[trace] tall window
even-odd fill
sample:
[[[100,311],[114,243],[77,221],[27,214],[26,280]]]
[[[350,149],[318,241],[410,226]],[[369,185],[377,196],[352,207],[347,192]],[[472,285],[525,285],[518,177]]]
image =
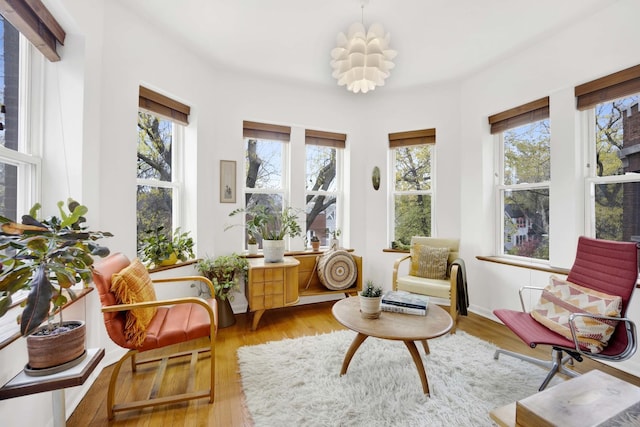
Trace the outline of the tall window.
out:
[[[41,160],[39,147],[28,136],[28,129],[23,123],[34,124],[30,117],[31,108],[36,108],[33,102],[38,95],[33,93],[29,99],[22,94],[31,92],[27,89],[32,78],[37,78],[25,72],[30,68],[25,65],[30,58],[30,47],[20,34],[8,21],[0,17],[0,143],[0,215],[13,219],[25,212],[36,201]]]
[[[411,237],[415,235],[432,236],[433,219],[432,215],[434,202],[433,198],[434,178],[433,167],[435,163],[434,159],[435,129],[426,129],[414,131],[394,133],[389,134],[389,143],[393,173],[394,173],[393,188],[391,192],[393,213],[391,217],[393,220],[391,241],[393,247],[404,247],[410,243]]]
[[[549,260],[549,207],[550,159],[549,97],[547,97],[490,117],[491,133],[496,135],[498,156],[496,192],[497,196],[497,210],[500,214],[501,254]]]
[[[331,233],[340,229],[339,214],[339,197],[341,185],[340,180],[341,176],[340,171],[342,152],[345,146],[346,134],[341,134],[309,130],[305,130],[306,169],[305,191],[306,203],[306,231],[309,239],[314,235],[319,238],[321,246],[328,246]]]
[[[148,232],[158,230],[169,237],[180,224],[181,198],[183,182],[181,163],[183,139],[183,125],[188,124],[189,107],[183,105],[140,86],[138,121],[137,161],[137,225],[138,249],[141,245],[141,240]]]
[[[287,147],[290,136],[290,127],[243,121],[243,133],[245,144],[245,179],[244,192],[245,196],[244,207],[250,209],[259,204],[279,212],[283,209],[288,192],[286,185],[286,167]]]
[[[585,111],[584,116],[587,124],[585,140],[588,141],[589,163],[587,182],[587,191],[588,233],[596,238],[621,241],[627,241],[640,238],[640,112],[638,106],[640,99],[640,65],[576,87],[579,109]]]

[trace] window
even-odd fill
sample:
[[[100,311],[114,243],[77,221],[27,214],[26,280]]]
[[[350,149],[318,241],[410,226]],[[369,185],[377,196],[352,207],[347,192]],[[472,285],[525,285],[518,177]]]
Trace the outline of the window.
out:
[[[288,194],[286,175],[287,144],[290,137],[290,127],[243,121],[243,133],[245,144],[245,178],[244,193],[245,197],[244,208],[249,209],[261,205],[280,212],[285,205]],[[245,245],[248,237],[245,235]]]
[[[29,68],[35,75],[37,67],[30,67],[26,64],[31,60],[30,46],[15,28],[5,18],[0,18],[0,57],[2,61],[0,70],[0,215],[13,219],[28,211],[37,199],[39,187],[40,163],[40,147],[28,136],[29,130],[25,125],[38,126],[30,112],[39,108],[39,94],[25,89],[31,85],[31,81],[40,78],[28,73]],[[24,94],[31,92],[32,97],[28,99]]]
[[[498,228],[501,235],[498,252],[502,255],[511,255],[545,260],[549,260],[549,198],[550,176],[550,144],[549,97],[488,117],[492,133],[496,135],[497,147],[497,211],[500,216]]]
[[[329,246],[330,234],[339,229],[339,197],[341,186],[341,164],[342,152],[345,146],[346,134],[341,134],[309,130],[305,130],[306,171],[305,189],[306,207],[306,230],[309,241],[313,234],[319,238],[321,246]]]
[[[161,233],[169,236],[181,225],[180,217],[182,202],[181,198],[183,182],[181,162],[182,157],[184,125],[188,124],[189,107],[140,86],[140,93],[138,119],[137,162],[137,226],[138,250],[141,246],[141,240],[148,231],[160,229]]]
[[[597,238],[621,241],[636,240],[640,235],[640,114],[638,106],[640,99],[640,65],[576,87],[579,109],[584,111],[586,140],[589,154],[587,184],[587,233]]]
[[[394,133],[389,134],[389,143],[392,165],[391,169],[394,173],[391,205],[393,223],[391,229],[393,233],[391,237],[393,247],[406,247],[413,235],[431,236],[433,228],[433,204],[434,172],[433,168],[434,160],[435,129],[427,129],[414,131]]]

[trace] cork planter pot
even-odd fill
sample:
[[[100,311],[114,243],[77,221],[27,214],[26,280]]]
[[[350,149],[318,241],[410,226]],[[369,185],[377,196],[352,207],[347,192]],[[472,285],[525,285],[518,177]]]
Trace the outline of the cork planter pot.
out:
[[[28,364],[25,368],[25,372],[30,375],[45,375],[61,371],[76,365],[82,361],[85,351],[86,326],[84,321],[67,321],[62,323],[62,328],[58,328],[51,332],[46,332],[46,326],[40,327],[33,333],[26,337],[28,356]]]

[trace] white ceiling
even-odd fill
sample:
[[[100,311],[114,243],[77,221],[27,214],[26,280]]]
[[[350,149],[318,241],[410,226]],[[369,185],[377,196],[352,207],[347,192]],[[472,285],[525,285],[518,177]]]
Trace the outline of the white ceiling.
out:
[[[330,51],[336,44],[336,37],[339,32],[346,32],[350,24],[361,20],[361,0],[118,0],[121,5],[170,34],[198,54],[226,67],[310,83],[338,86],[331,76]],[[370,0],[364,9],[364,26],[379,22],[391,35],[391,48],[397,50],[396,65],[386,83],[386,90],[459,78],[470,75],[516,52],[569,27],[571,23],[589,16],[618,0]]]

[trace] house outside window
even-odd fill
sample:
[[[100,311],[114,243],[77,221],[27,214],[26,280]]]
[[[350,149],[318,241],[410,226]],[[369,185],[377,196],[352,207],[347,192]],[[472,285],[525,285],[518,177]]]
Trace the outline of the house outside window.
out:
[[[340,224],[342,176],[342,161],[346,138],[345,134],[334,133],[310,130],[305,130],[306,171],[305,188],[306,216],[306,230],[308,241],[314,235],[319,238],[321,246],[329,246],[331,234],[340,229]]]
[[[182,165],[184,138],[184,125],[188,123],[189,107],[173,102],[181,106],[181,114],[167,110],[166,106],[171,100],[157,93],[141,87],[140,92],[138,119],[137,163],[137,246],[139,250],[146,233],[158,230],[162,234],[169,236],[173,234],[174,230],[180,227],[181,221],[183,182],[183,169]]]
[[[29,66],[29,62],[42,61],[41,55],[31,55],[32,47],[10,23],[0,16],[0,45],[2,62],[0,69],[0,215],[14,219],[25,213],[38,200],[40,180],[41,160],[41,146],[32,135],[31,129],[37,129],[39,122],[37,112],[42,101],[39,91],[30,89],[32,81],[41,81],[41,67]]]
[[[391,211],[390,239],[392,248],[407,248],[410,243],[411,237],[415,235],[426,236],[431,236],[433,231],[434,193],[435,161],[434,148],[436,137],[436,129],[425,129],[413,131],[393,133],[389,133],[389,143],[393,177],[393,187],[390,192],[391,198]]]
[[[639,109],[640,95],[640,65],[576,87],[578,109],[583,111],[583,117],[586,124],[584,137],[588,153],[586,185],[586,234],[601,239],[621,241],[635,241],[640,239],[640,113]]]
[[[549,199],[550,177],[550,140],[549,101],[548,97],[489,117],[492,132],[496,137],[497,144],[496,167],[496,201],[498,216],[498,228],[500,235],[497,251],[499,255],[508,255],[545,260],[549,260]]]

